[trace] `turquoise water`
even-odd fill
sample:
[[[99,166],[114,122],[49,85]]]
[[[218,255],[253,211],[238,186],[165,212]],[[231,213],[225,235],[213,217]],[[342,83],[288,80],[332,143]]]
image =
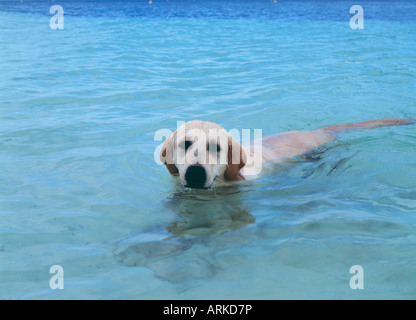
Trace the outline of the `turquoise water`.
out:
[[[154,152],[161,142],[153,140],[157,129],[175,129],[177,121],[197,119],[217,122],[227,129],[262,129],[264,135],[291,130],[307,130],[330,125],[393,117],[416,118],[416,2],[396,2],[280,1],[167,3],[156,0],[152,3],[70,3],[63,0],[64,30],[52,30],[49,25],[51,2],[0,2],[0,299],[219,299],[361,299],[416,299],[416,126],[391,127],[351,133],[304,156],[289,160],[255,181],[238,183],[212,190],[192,191],[181,189],[164,168],[154,162]],[[355,3],[364,6],[364,30],[351,30],[349,8]],[[64,290],[52,290],[49,286],[51,265],[60,265],[64,270]],[[353,264],[364,268],[364,290],[351,290],[349,283]]]

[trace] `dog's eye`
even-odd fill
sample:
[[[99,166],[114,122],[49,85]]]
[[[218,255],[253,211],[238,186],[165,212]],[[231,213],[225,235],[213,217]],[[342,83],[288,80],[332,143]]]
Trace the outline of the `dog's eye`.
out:
[[[179,147],[183,149],[188,150],[189,148],[193,143],[194,142],[188,141],[182,141],[179,145]]]
[[[188,149],[192,144],[192,142],[190,141],[185,141],[184,145],[183,146],[184,149],[187,150],[188,150]]]
[[[218,154],[221,150],[221,149],[220,145],[215,143],[208,144],[208,148],[207,146],[209,152],[214,152],[215,150]]]

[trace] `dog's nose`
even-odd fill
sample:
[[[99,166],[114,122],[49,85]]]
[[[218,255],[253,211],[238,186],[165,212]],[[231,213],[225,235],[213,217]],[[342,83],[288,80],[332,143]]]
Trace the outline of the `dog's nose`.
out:
[[[203,167],[194,165],[189,167],[188,168],[185,175],[186,185],[186,187],[195,188],[204,188],[204,186],[206,182],[207,177],[205,169]]]

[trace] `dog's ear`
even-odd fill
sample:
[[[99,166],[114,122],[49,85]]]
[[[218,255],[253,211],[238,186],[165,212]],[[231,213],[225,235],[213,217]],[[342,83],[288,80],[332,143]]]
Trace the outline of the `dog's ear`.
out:
[[[177,135],[177,134],[176,130],[174,133],[167,138],[162,146],[162,148],[160,154],[160,159],[162,163],[166,166],[168,170],[171,175],[178,175],[179,172],[177,168],[174,163],[173,156],[173,152],[174,142]]]
[[[228,139],[228,164],[226,169],[224,173],[224,178],[227,180],[240,180],[244,179],[240,174],[239,176],[239,171],[245,166],[247,158],[244,150],[241,145],[230,136]]]

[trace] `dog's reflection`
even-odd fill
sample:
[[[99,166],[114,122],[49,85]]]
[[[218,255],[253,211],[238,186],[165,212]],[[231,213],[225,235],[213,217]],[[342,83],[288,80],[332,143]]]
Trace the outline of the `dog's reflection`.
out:
[[[232,184],[222,186],[218,186],[212,189],[208,190],[189,189],[177,186],[171,197],[165,201],[165,206],[176,213],[181,218],[169,224],[166,229],[173,237],[184,238],[221,234],[243,228],[255,222],[255,218],[249,213],[249,207],[243,200],[245,191],[239,186]]]

